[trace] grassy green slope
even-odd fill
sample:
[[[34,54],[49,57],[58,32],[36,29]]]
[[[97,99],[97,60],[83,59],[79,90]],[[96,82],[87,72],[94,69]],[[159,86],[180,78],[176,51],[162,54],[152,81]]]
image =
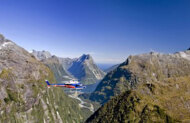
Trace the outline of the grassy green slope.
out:
[[[190,122],[190,112],[189,108],[190,102],[190,95],[189,91],[190,85],[190,76],[186,76],[182,77],[178,77],[174,79],[166,79],[162,82],[150,83],[143,83],[140,85],[135,89],[131,91],[124,92],[124,93],[114,98],[104,105],[91,116],[86,122],[96,123],[113,122],[124,122],[122,123],[131,122],[169,122],[167,123],[176,122]]]

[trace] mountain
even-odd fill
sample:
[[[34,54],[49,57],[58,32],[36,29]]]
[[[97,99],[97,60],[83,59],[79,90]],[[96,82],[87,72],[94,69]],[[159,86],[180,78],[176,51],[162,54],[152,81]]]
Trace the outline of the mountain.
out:
[[[120,123],[134,122],[137,123],[150,123],[154,122],[165,123],[175,123],[180,121],[178,120],[177,120],[175,116],[178,111],[172,114],[176,114],[173,117],[169,116],[170,112],[167,113],[164,108],[162,108],[156,104],[152,103],[149,103],[150,101],[154,101],[148,99],[142,98],[141,94],[134,92],[128,91],[123,94],[114,98],[100,108],[91,116],[87,119],[86,123],[107,123],[109,120],[109,122]],[[147,103],[146,101],[147,101],[149,102]],[[145,96],[147,95],[142,95]]]
[[[52,55],[47,51],[37,51],[33,50],[31,54],[33,54],[37,60],[41,61],[42,62],[52,70],[55,76],[57,82],[66,81],[73,79],[76,79],[68,72],[67,68],[68,70],[69,65],[71,65],[73,60],[69,58],[61,58],[54,55]]]
[[[82,55],[81,57],[72,59],[70,58],[63,58],[59,57],[55,56],[52,58],[52,56],[49,52],[45,51],[37,51],[33,50],[32,54],[39,60],[45,63],[54,73],[56,77],[57,81],[64,81],[72,79],[77,79],[83,84],[87,84],[85,85],[92,84],[93,84],[99,81],[104,77],[105,73],[97,67],[92,58],[90,55]],[[52,61],[54,61],[54,62],[52,65]],[[55,58],[56,57],[56,61]],[[61,67],[62,65],[62,69]]]
[[[115,64],[117,65],[114,65],[105,70],[104,71],[104,72],[109,73],[109,72],[114,70],[115,69],[119,66],[119,64]]]
[[[34,50],[33,49],[32,54],[37,58],[35,59],[42,60],[52,57],[52,55],[47,51],[38,51]]]
[[[53,72],[57,82],[66,81],[71,79],[72,78],[71,75],[66,71],[68,70],[65,70],[60,62],[58,57],[54,56],[51,57],[46,59],[43,59],[42,61],[43,63],[50,68]]]
[[[34,56],[29,53],[24,49],[18,46],[13,42],[9,40],[5,39],[3,35],[0,35],[0,115],[0,122],[20,122],[18,123],[27,122],[58,122],[62,123],[69,122],[80,122],[86,119],[86,115],[81,107],[80,109],[77,101],[65,95],[61,88],[48,88],[44,80],[47,79],[51,81],[55,81],[54,75],[51,70],[42,63],[40,61],[36,60]]]
[[[95,91],[91,94],[90,99],[94,101],[97,101],[103,104],[104,103],[108,101],[111,97],[116,96],[127,90],[134,88],[140,83],[145,82],[161,81],[163,79],[175,76],[182,76],[187,75],[190,70],[188,69],[189,61],[189,57],[190,51],[188,50],[186,51],[173,54],[168,54],[152,53],[133,56],[131,56],[123,63],[119,65],[119,67],[112,71],[107,74],[97,87]]]
[[[93,94],[91,94],[90,99],[104,104],[101,108],[96,111],[86,122],[96,123],[109,121],[110,122],[190,122],[190,90],[189,92],[190,84],[190,59],[189,61],[190,52],[188,49],[187,51],[170,54],[151,53],[133,56],[131,56],[115,70],[108,73],[104,79],[100,83]]]
[[[79,81],[82,81],[80,82],[87,85],[88,84],[93,84],[100,80],[104,77],[105,73],[98,68],[94,62],[91,56],[89,55],[85,55],[85,54],[83,55],[79,58],[73,61],[72,65],[71,66],[68,70],[75,78],[79,79]]]
[[[76,58],[73,59],[69,58],[64,58],[58,57],[60,63],[62,64],[63,68],[65,68],[67,70],[70,68],[73,62],[74,60],[75,62]]]

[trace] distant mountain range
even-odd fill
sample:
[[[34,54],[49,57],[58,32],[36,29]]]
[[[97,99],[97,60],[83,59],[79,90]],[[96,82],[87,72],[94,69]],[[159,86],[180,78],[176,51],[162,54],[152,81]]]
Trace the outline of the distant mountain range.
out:
[[[65,81],[71,79],[78,79],[82,83],[86,85],[91,84],[93,84],[101,80],[105,75],[105,73],[97,67],[93,60],[93,58],[89,55],[87,54],[86,56],[85,54],[78,58],[73,59],[67,58],[63,58],[55,56],[52,56],[49,52],[45,51],[37,51],[33,50],[32,54],[39,60],[45,63],[48,67],[53,70],[57,81]]]
[[[162,54],[153,52],[134,56],[130,56],[125,62],[121,64],[115,69],[107,74],[97,87],[95,91],[91,94],[90,99],[97,102],[99,102],[104,105],[94,113],[86,122],[93,123],[103,122],[107,121],[112,122],[190,122],[190,90],[190,49],[182,52],[178,52],[174,54]]]
[[[9,40],[5,39],[3,35],[0,35],[0,115],[0,122],[3,123],[8,122],[6,123],[20,122],[18,123],[35,122],[53,122],[57,123],[76,122],[78,123],[83,121],[89,114],[82,108],[80,108],[77,101],[69,97],[63,92],[61,88],[50,88],[48,89],[46,84],[44,80],[47,79],[50,81],[55,81],[55,78],[51,70],[24,49],[20,47],[13,42]],[[53,64],[51,62],[55,62],[59,61],[54,57],[49,64]],[[43,57],[39,58],[48,58],[50,57],[46,55]],[[57,67],[57,64],[51,66]],[[59,70],[62,72],[62,69]]]

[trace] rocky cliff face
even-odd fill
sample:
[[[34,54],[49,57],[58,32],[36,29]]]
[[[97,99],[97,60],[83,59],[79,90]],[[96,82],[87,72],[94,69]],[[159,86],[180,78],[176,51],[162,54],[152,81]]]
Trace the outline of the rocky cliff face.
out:
[[[0,122],[80,122],[85,119],[82,111],[78,106],[77,102],[65,95],[61,88],[52,88],[48,89],[44,81],[46,79],[51,81],[55,81],[53,73],[44,65],[40,62],[35,59],[33,55],[32,55],[22,48],[18,46],[13,42],[4,38],[1,34],[0,37],[0,95]]]
[[[119,122],[176,122],[180,121],[189,122],[190,116],[190,90],[189,92],[190,84],[190,66],[189,55],[190,53],[188,49],[187,51],[177,53],[173,54],[165,54],[153,53],[145,54],[134,56],[130,56],[127,61],[122,64],[116,69],[108,74],[99,85],[94,93],[90,97],[92,100],[101,102],[102,104],[106,102],[114,96],[117,96],[107,103],[102,107],[93,115],[86,122],[104,122],[108,121]]]
[[[84,84],[91,84],[95,83],[99,80],[100,80],[104,77],[105,73],[98,68],[95,64],[91,56],[89,55],[82,55],[82,56],[74,61],[73,62],[71,66],[68,70],[72,75]]]

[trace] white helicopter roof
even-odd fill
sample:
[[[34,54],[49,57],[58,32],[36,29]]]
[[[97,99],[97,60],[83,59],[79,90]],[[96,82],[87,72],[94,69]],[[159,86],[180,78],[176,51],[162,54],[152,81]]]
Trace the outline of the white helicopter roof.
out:
[[[80,83],[76,80],[72,80],[64,82],[66,84],[76,84]]]

